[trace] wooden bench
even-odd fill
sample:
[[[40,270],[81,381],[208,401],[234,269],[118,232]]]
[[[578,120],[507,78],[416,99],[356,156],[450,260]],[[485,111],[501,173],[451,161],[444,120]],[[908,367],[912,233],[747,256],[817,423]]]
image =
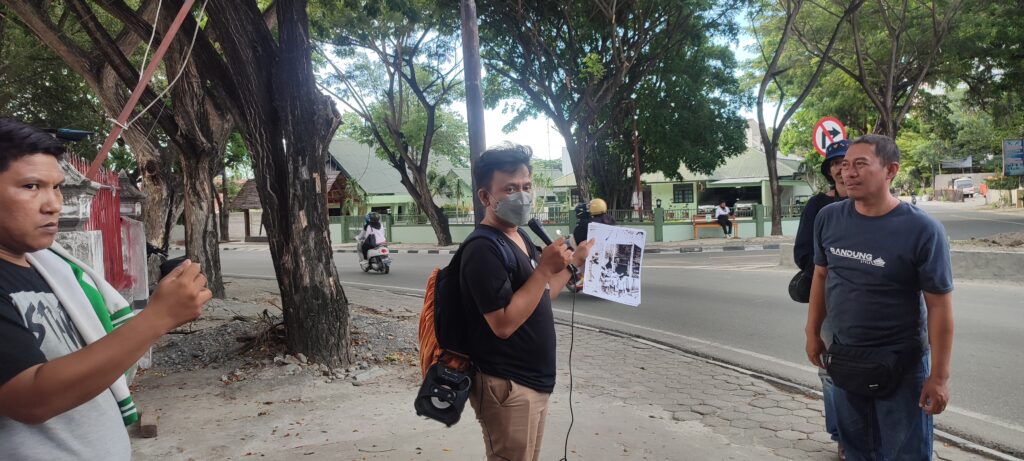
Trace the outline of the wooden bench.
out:
[[[717,220],[707,221],[707,215],[698,213],[693,215],[692,219],[693,235],[694,240],[699,240],[699,229],[708,227],[715,228],[721,228]],[[739,224],[737,221],[734,215],[729,217],[732,224],[733,234],[737,238],[739,235]]]

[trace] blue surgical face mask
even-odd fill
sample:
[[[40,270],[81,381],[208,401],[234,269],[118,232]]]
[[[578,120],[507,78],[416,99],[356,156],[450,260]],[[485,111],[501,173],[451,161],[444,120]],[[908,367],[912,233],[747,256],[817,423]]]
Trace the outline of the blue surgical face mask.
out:
[[[533,197],[531,193],[527,192],[518,192],[509,195],[498,201],[495,205],[495,214],[500,218],[510,224],[518,226],[525,225],[529,221],[533,203]]]

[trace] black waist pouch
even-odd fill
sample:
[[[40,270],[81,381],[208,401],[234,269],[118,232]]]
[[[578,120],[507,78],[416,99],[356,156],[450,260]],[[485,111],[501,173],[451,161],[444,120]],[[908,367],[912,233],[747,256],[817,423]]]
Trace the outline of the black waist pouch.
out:
[[[857,347],[833,343],[825,356],[825,367],[834,384],[848,392],[869,397],[886,397],[892,394],[898,389],[907,369],[913,366],[921,359],[923,351],[921,345],[916,343],[899,346],[879,347]]]

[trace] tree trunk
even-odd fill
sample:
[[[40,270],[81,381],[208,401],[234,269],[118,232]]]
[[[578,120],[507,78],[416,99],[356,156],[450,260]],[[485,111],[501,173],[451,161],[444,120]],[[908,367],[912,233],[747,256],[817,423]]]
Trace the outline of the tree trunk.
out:
[[[226,173],[226,168],[224,168],[221,173],[222,181],[221,194],[220,192],[218,202],[219,206],[218,208],[220,220],[220,240],[224,242],[230,241],[230,228],[229,224],[230,220],[230,212],[227,208],[228,192],[228,179]]]
[[[429,203],[423,209],[432,225],[439,246],[447,246],[452,245],[452,240],[450,232],[450,228],[448,219],[443,210],[432,203]]]
[[[874,128],[874,133],[886,136],[895,139],[898,129],[893,118],[892,110],[885,107],[875,107],[878,109],[879,113],[878,119]]]
[[[182,160],[185,204],[185,220],[186,254],[188,258],[200,264],[208,280],[208,287],[216,298],[224,298],[224,289],[216,228],[217,224],[216,215],[213,211],[214,198],[210,170],[211,159],[216,157],[206,154],[184,156]]]
[[[777,168],[777,147],[773,145],[770,152],[766,151],[767,163],[771,195],[771,214],[772,218],[771,235],[775,236],[779,236],[783,235],[782,226],[781,199],[780,195],[781,190]]]
[[[583,143],[569,142],[573,135],[564,136],[567,142],[566,147],[573,169],[574,176],[576,180],[577,189],[582,201],[585,203],[590,202],[591,196],[589,185],[589,175],[587,169],[588,165],[586,160],[589,155],[590,147]]]
[[[311,62],[306,1],[280,0],[274,3],[278,16],[277,43],[255,3],[210,2],[210,25],[221,32],[217,37],[226,65],[235,71],[228,76],[233,84],[227,90],[236,109],[243,136],[253,157],[253,165],[281,295],[287,345],[292,352],[305,354],[314,361],[336,367],[351,363],[348,301],[340,284],[329,241],[327,216],[322,203],[325,181],[326,151],[341,118],[332,101],[318,92]]]
[[[429,188],[429,184],[424,167],[424,171],[420,171],[415,169],[412,171],[415,176],[411,178],[413,186],[411,190],[413,198],[417,205],[427,217],[435,234],[438,246],[447,246],[452,244],[452,241],[448,219],[443,210],[434,203]],[[403,178],[403,184],[409,179]]]

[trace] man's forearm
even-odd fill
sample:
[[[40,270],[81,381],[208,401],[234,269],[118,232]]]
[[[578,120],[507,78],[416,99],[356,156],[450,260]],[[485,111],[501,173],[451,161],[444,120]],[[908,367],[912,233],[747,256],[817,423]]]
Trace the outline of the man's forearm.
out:
[[[940,295],[925,293],[925,299],[928,311],[928,331],[931,354],[931,376],[946,380],[950,378],[950,364],[953,339],[954,323],[952,313],[952,295],[948,293]]]
[[[0,414],[24,423],[38,424],[78,406],[94,398],[109,387],[129,368],[165,333],[165,329],[157,319],[145,310],[135,318],[103,338],[71,354],[31,368],[14,377],[0,388]]]

